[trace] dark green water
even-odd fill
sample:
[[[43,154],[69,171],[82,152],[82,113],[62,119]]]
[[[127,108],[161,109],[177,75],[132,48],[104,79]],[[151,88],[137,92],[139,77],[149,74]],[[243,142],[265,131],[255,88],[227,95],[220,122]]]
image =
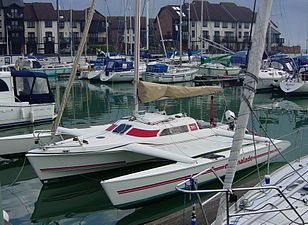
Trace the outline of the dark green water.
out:
[[[61,182],[43,185],[36,176],[30,165],[24,158],[0,161],[0,178],[2,185],[2,200],[3,207],[10,215],[11,223],[15,225],[26,224],[123,224],[138,224],[158,218],[181,209],[184,201],[182,195],[174,196],[164,199],[133,209],[120,210],[113,207],[99,183],[101,179],[123,174],[123,169],[109,172],[91,174],[62,180]],[[85,81],[75,81],[71,95],[61,124],[66,127],[84,127],[89,125],[102,124],[116,120],[133,112],[133,84],[113,84],[107,85]],[[304,98],[289,99],[285,100],[279,97],[273,98],[271,94],[257,94],[255,100],[256,115],[261,124],[255,119],[249,121],[249,127],[254,126],[257,133],[264,134],[261,125],[265,128],[271,137],[276,138],[292,133],[284,138],[292,142],[292,147],[283,153],[290,160],[297,158],[299,154],[308,154],[307,146],[308,142],[307,130],[296,132],[308,126],[308,100]],[[168,114],[182,112],[186,113],[194,118],[208,120],[208,114],[210,97],[205,96],[188,99],[160,101],[142,107],[152,110],[159,109],[165,109]],[[237,113],[240,103],[240,88],[228,88],[221,94],[215,96],[215,115],[219,122],[226,108]],[[1,136],[31,132],[35,129],[44,129],[49,128],[51,124],[46,124],[35,127],[31,126],[6,130],[1,132]],[[64,92],[67,82],[53,80],[52,86],[58,104]],[[147,168],[154,165],[144,165],[137,168],[125,169],[125,173]],[[277,157],[274,161],[281,162],[283,158]],[[216,187],[217,182],[210,185]],[[249,172],[237,176],[241,177]]]

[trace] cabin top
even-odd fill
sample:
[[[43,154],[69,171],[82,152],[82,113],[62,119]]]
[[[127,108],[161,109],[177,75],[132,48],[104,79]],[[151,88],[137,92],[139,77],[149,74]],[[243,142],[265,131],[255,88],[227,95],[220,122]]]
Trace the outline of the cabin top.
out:
[[[144,138],[149,137],[153,137],[171,135],[189,132],[199,130],[199,126],[194,118],[188,117],[184,114],[176,114],[168,116],[169,115],[158,113],[145,113],[140,116],[140,114],[136,117],[132,117],[120,120],[114,123],[105,130],[117,134],[127,135],[135,137],[142,137]]]

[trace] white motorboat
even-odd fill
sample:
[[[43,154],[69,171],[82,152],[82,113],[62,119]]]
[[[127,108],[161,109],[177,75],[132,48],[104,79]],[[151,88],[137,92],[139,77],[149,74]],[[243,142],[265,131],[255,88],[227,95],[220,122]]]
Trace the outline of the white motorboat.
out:
[[[10,72],[0,72],[0,127],[7,127],[41,122],[52,121],[55,117],[55,100],[50,88],[47,76],[45,74],[28,71],[14,71]]]
[[[308,65],[300,69],[299,74],[291,75],[286,78],[280,83],[280,87],[283,92],[290,94],[307,94],[308,92]]]
[[[226,66],[220,63],[204,63],[199,66],[199,69],[198,74],[212,76],[236,76],[240,74],[241,68],[237,66]]]
[[[56,76],[66,74],[70,74],[72,70],[72,66],[70,64],[62,63],[44,63],[40,62],[37,58],[20,57],[20,58],[16,60],[15,66],[17,70],[29,70],[35,72],[39,72],[47,74],[49,76]]]
[[[231,224],[243,225],[249,224],[253,225],[266,224],[276,225],[299,224],[308,224],[307,196],[308,192],[308,155],[284,166],[273,173],[265,176],[265,179],[239,199],[235,204],[230,207],[230,214],[235,214],[230,219]]]
[[[159,63],[155,64],[151,64],[147,66],[146,71],[147,72],[143,73],[142,79],[149,82],[162,83],[170,83],[183,82],[192,81],[193,80],[198,69],[194,68],[185,67],[181,67],[177,66]]]
[[[197,143],[208,148],[203,148],[198,149],[198,154],[192,155],[194,162],[188,163],[179,162],[164,166],[144,171],[110,179],[101,182],[102,186],[113,204],[117,207],[125,207],[156,198],[160,196],[174,193],[176,184],[203,170],[212,168],[219,177],[225,175],[227,161],[229,156],[233,133],[220,128],[215,128],[210,131],[210,135],[205,135],[202,142]],[[251,135],[246,135],[246,139],[244,142],[240,159],[238,162],[238,170],[244,169],[255,165],[255,158],[257,158],[259,163],[266,161],[269,156],[272,157],[278,154],[274,147],[268,143],[268,139],[260,137],[256,144],[256,156],[254,146]],[[199,183],[208,182],[216,178],[214,173],[208,171],[197,178]],[[280,150],[286,149],[290,144],[288,141],[276,140],[274,142]],[[190,144],[190,149],[196,149],[197,146]],[[184,152],[186,155],[188,152]]]
[[[269,68],[265,69],[261,69],[259,73],[258,79],[257,90],[260,90],[271,89],[274,87],[279,87],[280,82],[284,80],[289,74],[285,71],[273,68]]]
[[[100,80],[103,82],[132,82],[134,79],[134,69],[133,62],[128,61],[121,59],[123,60],[114,60],[107,62],[106,67],[104,72],[100,73]],[[140,63],[139,69],[140,73],[142,73],[146,71],[146,67],[145,63],[141,64]]]

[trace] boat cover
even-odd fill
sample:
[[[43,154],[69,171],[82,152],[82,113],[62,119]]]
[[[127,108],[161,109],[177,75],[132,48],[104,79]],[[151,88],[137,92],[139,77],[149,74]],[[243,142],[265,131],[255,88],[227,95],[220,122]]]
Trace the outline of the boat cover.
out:
[[[140,101],[144,103],[154,101],[163,98],[169,98],[173,99],[180,98],[191,97],[205,95],[209,95],[217,93],[223,91],[222,87],[218,86],[211,86],[191,87],[179,86],[169,85],[159,84],[148,82],[140,81],[138,84],[138,96],[140,100]]]

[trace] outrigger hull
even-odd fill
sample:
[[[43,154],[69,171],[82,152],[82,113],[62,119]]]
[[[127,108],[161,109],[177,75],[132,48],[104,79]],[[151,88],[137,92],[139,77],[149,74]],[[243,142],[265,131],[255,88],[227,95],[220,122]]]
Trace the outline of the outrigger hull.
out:
[[[169,194],[175,191],[175,188],[178,183],[208,168],[214,168],[215,172],[218,176],[223,176],[225,173],[230,150],[226,150],[215,154],[211,154],[209,157],[197,158],[197,162],[192,164],[180,163],[176,163],[144,171],[123,176],[103,181],[100,182],[112,203],[117,207],[126,207],[164,195]],[[257,155],[255,158],[255,150],[252,144],[243,148],[242,151],[241,158],[238,162],[238,170],[246,169],[256,164],[256,158],[258,163],[262,163],[268,159],[268,157],[272,157],[278,154],[274,147],[271,145],[269,150],[269,144],[266,142],[256,144],[257,151]],[[213,172],[207,172],[198,178],[198,183],[204,183],[216,178]],[[276,145],[280,151],[286,149],[291,144],[287,141],[274,140]]]

